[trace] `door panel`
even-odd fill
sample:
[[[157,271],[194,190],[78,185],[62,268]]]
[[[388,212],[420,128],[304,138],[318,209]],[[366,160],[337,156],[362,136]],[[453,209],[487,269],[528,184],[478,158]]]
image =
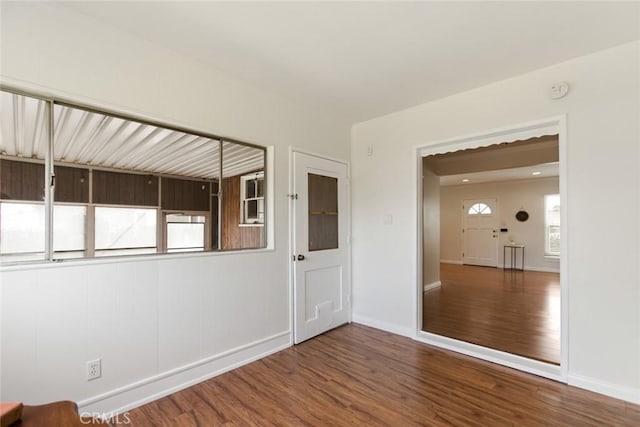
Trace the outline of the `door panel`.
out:
[[[345,164],[301,153],[293,152],[293,190],[297,197],[293,199],[293,234],[294,322],[294,342],[298,343],[349,321],[350,307],[348,301],[349,290],[347,221],[347,168]]]
[[[463,264],[497,267],[498,257],[498,224],[497,199],[493,198],[481,199],[465,200],[463,203]]]

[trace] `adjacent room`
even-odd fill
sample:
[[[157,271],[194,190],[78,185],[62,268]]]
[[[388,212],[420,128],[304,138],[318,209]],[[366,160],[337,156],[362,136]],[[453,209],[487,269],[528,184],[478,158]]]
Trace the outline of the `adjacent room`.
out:
[[[3,426],[82,425],[640,425],[640,126],[640,2],[356,2],[0,1],[0,397]]]
[[[556,365],[560,365],[560,263],[561,237],[558,134],[429,156],[423,159],[423,188],[424,292],[422,302],[422,331],[432,333]]]

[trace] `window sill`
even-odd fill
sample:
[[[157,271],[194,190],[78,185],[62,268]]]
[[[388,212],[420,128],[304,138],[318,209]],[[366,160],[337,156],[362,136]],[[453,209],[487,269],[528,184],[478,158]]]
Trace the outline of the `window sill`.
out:
[[[117,256],[102,257],[61,259],[53,261],[44,261],[36,260],[17,263],[10,263],[0,264],[0,272],[11,271],[30,270],[67,267],[77,267],[104,264],[141,262],[154,262],[166,260],[220,256],[250,254],[275,252],[275,249],[271,247],[247,249],[231,249],[219,251],[215,250],[200,252],[192,252],[170,253],[148,254]]]
[[[262,223],[251,224],[247,223],[246,225],[245,223],[241,223],[237,225],[240,227],[264,227],[264,224]]]
[[[560,256],[558,255],[544,255],[544,259],[551,260],[560,260]]]

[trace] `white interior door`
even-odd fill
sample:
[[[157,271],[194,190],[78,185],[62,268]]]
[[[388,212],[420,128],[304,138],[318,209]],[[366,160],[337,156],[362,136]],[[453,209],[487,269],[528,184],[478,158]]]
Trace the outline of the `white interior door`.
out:
[[[463,264],[497,267],[498,259],[498,222],[497,199],[493,198],[484,199],[464,200],[463,205]]]
[[[294,304],[294,335],[296,344],[349,321],[350,315],[350,293],[348,255],[347,164],[297,152],[293,152],[293,252]]]

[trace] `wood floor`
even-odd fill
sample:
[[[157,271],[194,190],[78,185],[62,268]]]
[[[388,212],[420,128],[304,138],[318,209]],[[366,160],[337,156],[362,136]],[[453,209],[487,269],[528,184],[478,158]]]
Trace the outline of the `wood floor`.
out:
[[[496,268],[441,264],[441,277],[442,287],[423,293],[423,330],[432,333],[555,364],[560,364],[560,289],[559,274],[542,272],[505,270]]]
[[[216,426],[220,425],[347,426],[477,425],[488,426],[513,425],[595,426],[614,425],[640,426],[640,407],[487,362],[428,346],[406,338],[352,323],[334,330],[308,341],[131,411],[129,415],[132,426]]]

